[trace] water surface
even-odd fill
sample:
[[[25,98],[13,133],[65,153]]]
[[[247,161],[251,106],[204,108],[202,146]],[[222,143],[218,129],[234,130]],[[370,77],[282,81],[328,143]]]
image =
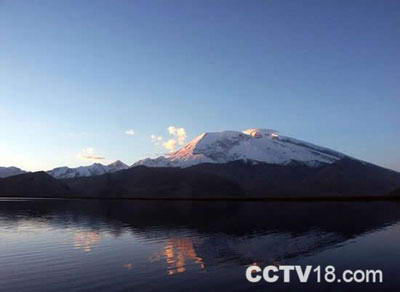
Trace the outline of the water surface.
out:
[[[355,291],[359,290],[392,291],[400,286],[400,275],[398,266],[400,258],[400,204],[395,202],[203,202],[130,201],[0,199],[0,291],[219,291],[300,291]],[[338,269],[381,269],[384,273],[384,284],[337,284],[316,283],[302,284],[295,281],[288,284],[247,283],[244,272],[253,263],[263,266],[270,264],[333,265]]]

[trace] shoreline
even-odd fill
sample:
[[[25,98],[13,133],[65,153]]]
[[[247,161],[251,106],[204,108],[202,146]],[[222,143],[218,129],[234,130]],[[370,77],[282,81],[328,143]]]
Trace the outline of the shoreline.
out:
[[[227,197],[212,197],[196,198],[164,197],[92,197],[78,196],[74,197],[64,196],[55,197],[37,196],[22,196],[4,195],[0,195],[0,202],[5,199],[24,200],[30,200],[34,199],[43,200],[115,200],[126,200],[149,201],[236,201],[241,202],[252,201],[275,202],[286,202],[290,201],[293,202],[332,201],[396,201],[400,201],[400,197],[396,196],[348,196],[344,197],[332,196],[314,197],[316,196],[290,197],[291,196],[283,197],[241,197],[237,198]]]

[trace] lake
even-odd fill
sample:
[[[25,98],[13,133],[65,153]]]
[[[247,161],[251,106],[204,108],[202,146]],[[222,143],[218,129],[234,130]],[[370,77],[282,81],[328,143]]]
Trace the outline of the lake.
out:
[[[400,204],[396,202],[253,202],[191,201],[74,200],[22,199],[2,198],[0,204],[0,291],[7,291],[262,291],[392,291],[400,288]],[[254,263],[262,267],[269,265],[332,265],[339,271],[346,269],[379,269],[383,271],[383,283],[301,283],[294,281],[287,283],[247,282],[245,275],[246,268]]]

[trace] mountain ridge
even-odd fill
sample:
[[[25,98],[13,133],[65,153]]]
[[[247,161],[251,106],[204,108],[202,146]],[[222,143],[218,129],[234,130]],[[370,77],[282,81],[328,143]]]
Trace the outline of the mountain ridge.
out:
[[[115,199],[119,198],[144,199],[205,199],[209,200],[220,199],[241,199],[245,200],[262,199],[320,199],[333,198],[340,199],[397,198],[400,194],[390,192],[400,188],[400,173],[378,167],[374,165],[350,159],[343,159],[331,164],[326,163],[319,166],[311,166],[296,161],[286,165],[261,163],[239,160],[224,164],[208,163],[200,164],[185,168],[173,167],[158,167],[136,166],[128,169],[96,176],[57,179],[44,172],[24,174],[0,180],[0,196],[7,196],[11,195],[27,197],[32,196],[79,198],[94,198]]]
[[[54,188],[54,196],[102,198],[197,199],[239,199],[292,198],[325,198],[329,197],[340,198],[398,196],[393,191],[400,188],[400,173],[349,156],[331,149],[281,135],[276,130],[255,128],[242,131],[226,131],[201,134],[177,151],[157,158],[140,160],[130,167],[119,160],[107,165],[98,163],[74,168],[62,167],[45,172],[29,173],[0,179],[0,195],[36,196],[40,194],[51,195]]]
[[[60,167],[47,171],[47,173],[56,178],[60,179],[69,178],[84,177],[100,175],[107,173],[115,172],[120,170],[127,169],[129,166],[119,160],[107,165],[104,165],[100,163],[94,163],[88,166],[80,166],[75,168],[65,167]]]

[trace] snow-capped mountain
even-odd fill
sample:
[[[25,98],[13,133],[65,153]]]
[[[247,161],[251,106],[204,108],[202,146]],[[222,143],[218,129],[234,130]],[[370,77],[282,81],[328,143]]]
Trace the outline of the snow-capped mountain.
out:
[[[26,173],[25,171],[20,169],[21,168],[13,167],[0,167],[0,178],[4,178],[6,177],[13,176],[21,174]]]
[[[46,172],[56,178],[62,179],[67,178],[86,177],[100,175],[107,173],[115,172],[121,170],[127,169],[129,166],[118,160],[108,165],[104,165],[99,163],[95,163],[91,165],[87,166],[81,166],[76,168],[62,167],[55,168]]]
[[[244,160],[258,162],[263,162],[273,164],[287,164],[293,161],[301,162],[311,166],[317,166],[323,163],[329,164],[344,158],[351,158],[343,154],[332,150],[299,140],[281,135],[276,131],[269,129],[259,129],[255,128],[246,130],[242,132],[236,131],[229,131],[205,133],[197,137],[178,151],[153,159],[148,158],[137,162],[132,166],[144,165],[151,167],[179,167],[183,168],[203,163],[225,163],[237,160]]]

